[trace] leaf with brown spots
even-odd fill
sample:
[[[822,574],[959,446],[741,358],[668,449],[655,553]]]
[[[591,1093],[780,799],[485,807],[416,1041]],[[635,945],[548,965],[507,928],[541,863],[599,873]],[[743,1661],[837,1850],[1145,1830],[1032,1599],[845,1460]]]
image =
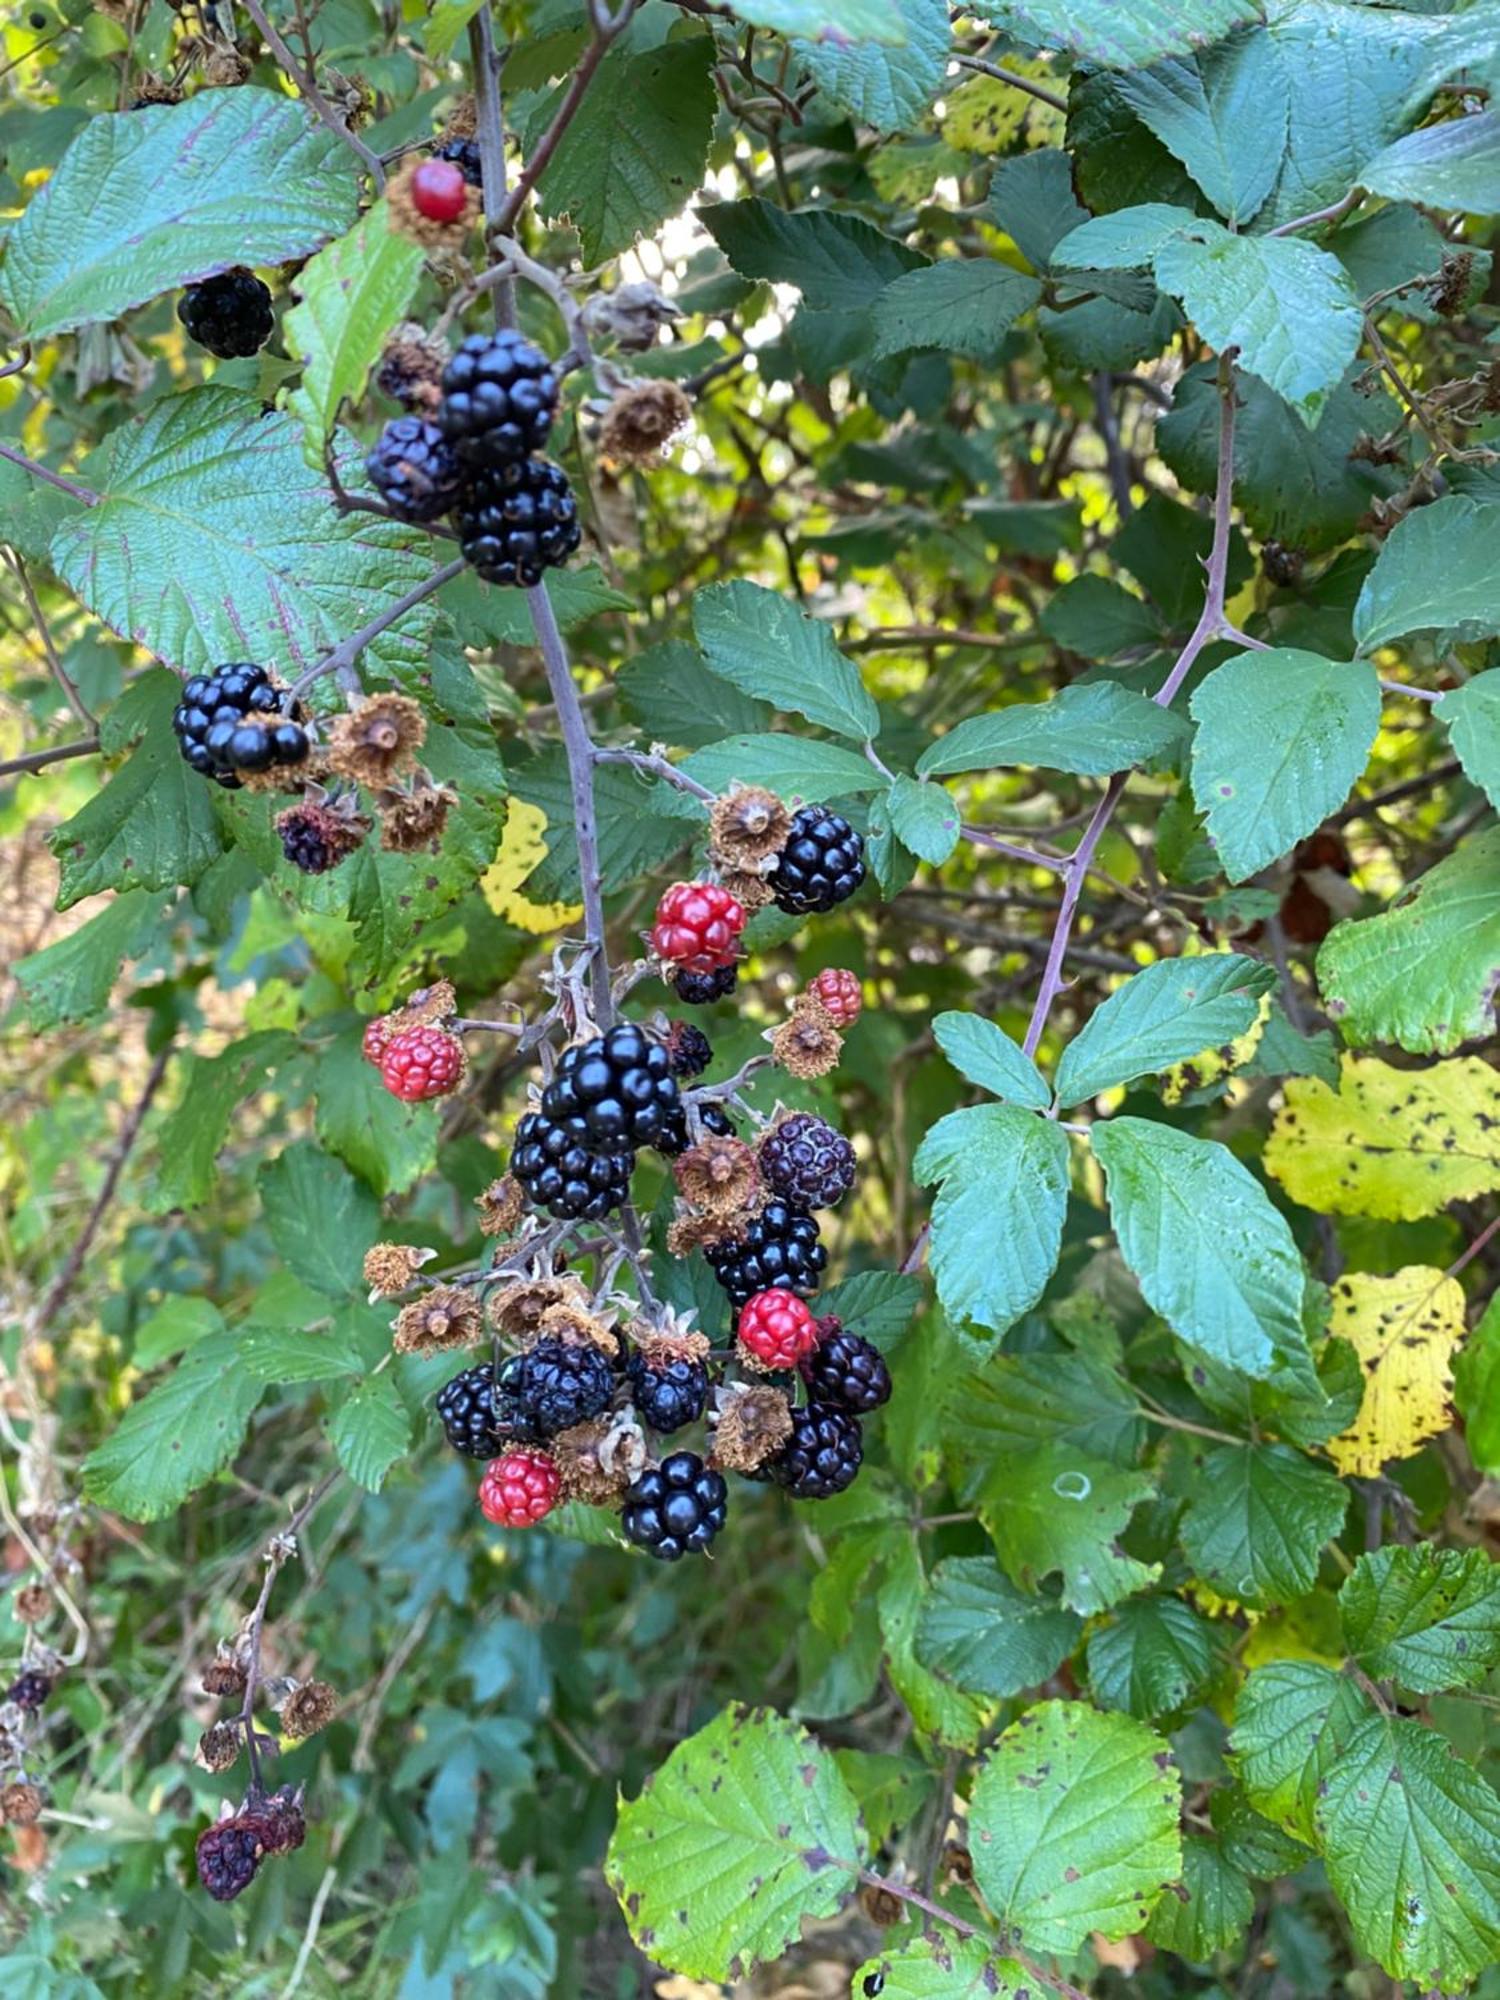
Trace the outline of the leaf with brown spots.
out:
[[[1443,1433],[1451,1425],[1452,1356],[1465,1334],[1465,1297],[1459,1282],[1430,1267],[1409,1266],[1388,1277],[1353,1272],[1338,1280],[1332,1291],[1331,1332],[1349,1341],[1359,1355],[1366,1379],[1361,1411],[1349,1429],[1330,1440],[1327,1450],[1340,1474],[1373,1477],[1390,1460],[1411,1457],[1427,1440]]]

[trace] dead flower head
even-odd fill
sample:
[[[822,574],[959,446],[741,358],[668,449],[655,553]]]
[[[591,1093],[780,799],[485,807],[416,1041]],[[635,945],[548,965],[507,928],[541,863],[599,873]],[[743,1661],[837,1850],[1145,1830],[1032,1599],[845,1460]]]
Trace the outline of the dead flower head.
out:
[[[551,1448],[559,1473],[565,1498],[596,1506],[616,1505],[646,1462],[645,1438],[638,1424],[627,1418],[603,1416],[573,1427],[553,1437]]]
[[[446,786],[422,782],[409,791],[383,793],[378,802],[381,824],[381,846],[387,851],[405,853],[438,851],[450,811],[459,803],[458,794]]]
[[[363,1277],[370,1290],[370,1302],[397,1297],[408,1290],[423,1266],[438,1253],[427,1247],[379,1242],[366,1253],[363,1263]]]
[[[481,1234],[487,1237],[504,1237],[513,1234],[525,1217],[527,1209],[524,1193],[518,1181],[508,1174],[492,1182],[474,1201],[479,1212],[478,1223]]]
[[[600,426],[599,443],[602,456],[617,463],[647,465],[659,462],[666,444],[692,419],[693,405],[683,390],[670,380],[650,380],[633,385],[620,392],[607,411]]]
[[[837,1067],[842,1047],[842,1038],[832,1018],[814,994],[804,993],[795,1000],[788,1020],[769,1037],[774,1060],[791,1075],[800,1079],[817,1078]]]
[[[313,1680],[297,1685],[286,1696],[279,1708],[279,1722],[283,1734],[298,1740],[309,1738],[326,1726],[335,1716],[339,1707],[339,1698],[335,1688],[324,1682]]]
[[[413,768],[416,756],[426,737],[426,721],[420,706],[409,697],[391,691],[367,697],[357,708],[338,717],[331,726],[329,745],[329,763],[335,772],[374,789],[381,789]]]
[[[549,1306],[541,1314],[537,1327],[539,1335],[578,1345],[591,1345],[611,1359],[619,1352],[619,1342],[614,1330],[584,1304],[568,1297]]]
[[[567,1304],[580,1311],[588,1312],[590,1296],[575,1279],[553,1276],[515,1279],[490,1295],[487,1310],[491,1325],[503,1336],[520,1341],[534,1339],[546,1311],[560,1304]]]
[[[761,1185],[755,1151],[739,1138],[709,1134],[679,1157],[672,1170],[682,1196],[697,1209],[720,1217],[737,1214],[750,1204]]]
[[[471,1293],[463,1287],[442,1285],[402,1309],[395,1322],[393,1344],[397,1353],[434,1354],[475,1344],[483,1335],[483,1316]]]
[[[34,1824],[43,1809],[43,1795],[37,1785],[22,1781],[7,1785],[0,1790],[0,1823],[22,1826]]]
[[[213,1724],[201,1734],[196,1748],[194,1761],[202,1768],[213,1773],[222,1772],[232,1767],[239,1757],[243,1742],[242,1732],[236,1724],[225,1720]]]
[[[764,787],[736,785],[715,801],[710,814],[710,846],[715,859],[725,868],[758,876],[768,871],[787,843],[791,828],[791,816],[782,801]]]
[[[723,1392],[717,1408],[711,1459],[715,1465],[738,1473],[752,1473],[766,1463],[792,1434],[793,1422],[787,1398],[780,1389],[768,1386],[739,1386]]]
[[[377,385],[382,392],[414,414],[431,414],[441,401],[441,377],[450,353],[443,338],[431,334],[417,322],[405,322],[391,335],[383,351],[376,374]]]

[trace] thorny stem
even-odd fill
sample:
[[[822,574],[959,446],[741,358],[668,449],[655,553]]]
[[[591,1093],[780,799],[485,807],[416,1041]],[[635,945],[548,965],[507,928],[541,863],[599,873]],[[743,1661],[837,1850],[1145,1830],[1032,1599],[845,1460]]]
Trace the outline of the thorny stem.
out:
[[[705,802],[712,802],[716,795],[708,788],[698,783],[663,756],[638,752],[627,748],[593,746],[591,753],[593,763],[624,765],[661,780],[676,789]]]
[[[551,123],[536,145],[513,190],[505,195],[492,217],[486,200],[488,233],[505,234],[548,165],[581,106],[595,74],[613,42],[634,11],[635,0],[627,0],[618,15],[601,17],[596,9],[594,15],[594,35],[571,80],[563,101]],[[482,148],[484,135],[481,126],[480,141]]]
[[[94,737],[34,752],[0,763],[0,778],[39,771],[55,763],[69,759],[99,753],[100,745],[98,738]]]
[[[957,53],[953,59],[960,67],[976,71],[1008,85],[1029,95],[1053,109],[1065,112],[1068,108],[1066,99],[1030,78],[980,57]]]
[[[264,1786],[253,1712],[261,1677],[261,1655],[265,1618],[274,1582],[284,1563],[297,1553],[297,1538],[314,1511],[343,1475],[341,1468],[334,1468],[319,1481],[293,1514],[288,1524],[271,1538],[263,1552],[265,1575],[246,1629],[248,1657],[245,1692],[237,1722],[245,1741],[254,1791],[263,1794]]]
[[[1268,234],[1274,237],[1289,235],[1320,224],[1340,220],[1363,200],[1364,190],[1356,185],[1340,201],[1290,220],[1270,230]]]
[[[63,666],[40,603],[26,567],[18,552],[10,549],[8,556],[9,564],[17,578],[30,611],[51,671],[77,721],[88,730],[97,730],[97,721],[81,698],[76,687]]]
[[[385,173],[381,160],[353,131],[345,120],[338,115],[319,89],[310,64],[303,68],[283,38],[271,24],[260,0],[245,0],[246,9],[280,69],[296,87],[321,123],[352,149],[372,178],[377,192],[385,187]]]
[[[346,693],[358,694],[362,689],[353,665],[364,649],[408,611],[462,573],[465,566],[463,558],[458,557],[431,574],[337,646],[299,678],[291,689],[292,697],[299,696],[320,679],[333,675]]]

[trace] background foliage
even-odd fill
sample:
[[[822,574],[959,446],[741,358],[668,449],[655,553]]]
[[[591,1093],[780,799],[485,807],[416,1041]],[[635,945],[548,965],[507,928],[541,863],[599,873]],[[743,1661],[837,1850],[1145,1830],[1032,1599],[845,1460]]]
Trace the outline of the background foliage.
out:
[[[397,1360],[358,1269],[379,1232],[473,1259],[473,1197],[501,1167],[526,1073],[502,1051],[450,1105],[402,1108],[358,1058],[362,1021],[442,971],[470,1013],[529,1004],[580,889],[566,765],[525,599],[459,576],[377,633],[358,671],[424,703],[432,769],[462,796],[438,859],[371,853],[310,882],[281,862],[264,800],[210,793],[178,760],[168,724],[179,675],[249,653],[295,675],[421,584],[442,556],[420,532],[333,503],[389,409],[366,381],[395,323],[438,318],[465,274],[390,233],[367,169],[433,134],[469,84],[475,0],[252,6],[39,0],[4,26],[0,295],[15,369],[0,385],[0,812],[3,816],[6,1562],[24,1584],[40,1547],[63,1590],[41,1637],[70,1663],[26,1756],[49,1808],[4,1836],[7,1994],[395,1994],[1012,1993],[1315,1995],[1500,1989],[1500,1809],[1495,1796],[1500,1319],[1493,1307],[1500,755],[1492,214],[1500,207],[1500,21],[1488,0],[1013,0],[972,15],[926,0],[648,0],[612,23],[566,0],[499,9],[512,174],[530,162],[524,324],[561,353],[582,299],[649,276],[679,309],[661,345],[571,375],[561,447],[591,528],[585,556],[548,588],[600,741],[670,755],[711,791],[740,776],[841,805],[866,828],[877,885],[811,931],[760,918],[739,996],[707,1021],[726,1075],[822,964],[858,969],[868,1005],[834,1077],[791,1092],[857,1137],[861,1188],[834,1235],[837,1309],[890,1352],[898,1392],[861,1485],[817,1507],[742,1485],[713,1561],[662,1574],[579,1510],[527,1537],[487,1531],[429,1415],[443,1363]],[[271,1600],[269,1666],[339,1683],[341,1719],[276,1767],[309,1787],[311,1838],[228,1910],[191,1887],[191,1842],[236,1783],[195,1767],[201,1664],[250,1607],[266,1540],[332,1465],[340,1471]],[[618,958],[702,830],[694,797],[627,761],[595,771],[604,892]],[[257,359],[215,364],[184,342],[172,305],[185,280],[247,260],[273,280],[281,323]],[[695,424],[659,465],[632,472],[600,454],[598,420],[621,373],[684,383]],[[657,1262],[668,1295],[714,1310],[696,1263]]]

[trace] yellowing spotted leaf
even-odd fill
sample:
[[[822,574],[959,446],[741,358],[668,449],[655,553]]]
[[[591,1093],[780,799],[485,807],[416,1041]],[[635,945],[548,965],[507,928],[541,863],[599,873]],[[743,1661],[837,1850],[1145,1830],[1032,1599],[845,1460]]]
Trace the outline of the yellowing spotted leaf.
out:
[[[1272,1013],[1272,996],[1268,992],[1260,997],[1256,1018],[1241,1036],[1225,1044],[1207,1047],[1196,1055],[1162,1073],[1162,1095],[1167,1104],[1177,1104],[1188,1094],[1213,1085],[1251,1061]],[[1180,956],[1184,958],[1228,954],[1229,946],[1209,946],[1190,936],[1185,942]]]
[[[1015,86],[997,78],[979,75],[964,83],[948,98],[948,109],[941,129],[944,141],[960,151],[989,155],[1007,152],[1024,127],[1028,144],[1035,147],[1062,145],[1066,114],[1047,105]],[[1009,68],[1043,85],[1055,81],[1054,72],[1042,60],[1011,58]]]
[[[580,906],[557,903],[545,905],[534,902],[522,893],[521,886],[545,856],[547,817],[540,808],[513,795],[509,801],[503,837],[497,857],[480,879],[480,887],[494,912],[519,929],[535,934],[550,932],[576,922],[582,913]]]
[[[1389,1277],[1354,1272],[1333,1284],[1330,1332],[1353,1344],[1366,1377],[1362,1404],[1353,1425],[1327,1443],[1327,1451],[1341,1475],[1375,1476],[1388,1461],[1412,1456],[1425,1441],[1444,1432],[1451,1422],[1452,1356],[1465,1335],[1465,1298],[1458,1281],[1429,1266],[1408,1266]]]
[[[1390,1220],[1412,1220],[1435,1214],[1453,1200],[1472,1199],[1500,1187],[1500,1074],[1479,1058],[1450,1059],[1421,1072],[1398,1070],[1376,1059],[1344,1055],[1338,1091],[1318,1078],[1290,1078],[1265,1151],[1265,1165],[1295,1200],[1320,1211],[1363,1215]]]

